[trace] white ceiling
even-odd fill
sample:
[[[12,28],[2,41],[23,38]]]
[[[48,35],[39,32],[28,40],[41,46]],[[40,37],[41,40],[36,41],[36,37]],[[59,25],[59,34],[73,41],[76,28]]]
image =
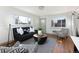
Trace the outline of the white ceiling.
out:
[[[44,6],[44,9],[42,10],[39,9],[38,6],[15,6],[17,7],[13,7],[19,9],[26,12],[32,13],[32,14],[40,16],[49,15],[55,14],[64,13],[76,10],[79,8],[79,6]]]

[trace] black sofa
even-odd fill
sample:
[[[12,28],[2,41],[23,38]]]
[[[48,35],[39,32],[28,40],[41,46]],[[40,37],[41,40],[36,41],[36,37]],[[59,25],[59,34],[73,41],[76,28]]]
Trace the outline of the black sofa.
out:
[[[33,34],[36,32],[28,32],[27,30],[31,29],[29,28],[31,27],[22,27],[23,31],[24,31],[23,35],[21,35],[18,33],[17,32],[17,28],[13,28],[13,32],[14,40],[17,41],[23,42],[24,41],[29,39],[33,37]]]

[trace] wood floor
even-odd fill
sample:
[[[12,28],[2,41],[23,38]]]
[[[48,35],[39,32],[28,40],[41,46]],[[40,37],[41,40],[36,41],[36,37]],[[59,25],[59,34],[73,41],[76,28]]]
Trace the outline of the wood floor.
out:
[[[65,38],[67,39],[64,39],[60,40],[62,39],[57,39],[57,36],[55,35],[48,34],[49,39],[50,38],[54,38],[58,40],[56,40],[56,46],[55,44],[54,48],[51,49],[53,49],[52,52],[53,53],[73,53],[74,51],[74,43],[73,43],[71,38],[69,37]],[[13,43],[11,41],[11,44],[13,44],[16,42],[13,41]],[[4,45],[4,44],[3,43],[3,45]]]
[[[73,53],[74,49],[74,44],[71,39],[72,38],[68,37],[65,39],[66,38],[62,39],[57,39],[56,41],[56,45],[54,46],[54,50],[51,50],[55,53]],[[54,38],[58,38],[57,37],[56,35],[48,35],[48,37]]]

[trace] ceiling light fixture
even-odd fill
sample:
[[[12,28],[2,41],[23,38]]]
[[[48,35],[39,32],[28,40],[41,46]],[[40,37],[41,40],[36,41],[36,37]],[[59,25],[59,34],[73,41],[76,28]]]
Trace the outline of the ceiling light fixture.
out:
[[[41,10],[42,10],[46,7],[42,6],[37,7]]]

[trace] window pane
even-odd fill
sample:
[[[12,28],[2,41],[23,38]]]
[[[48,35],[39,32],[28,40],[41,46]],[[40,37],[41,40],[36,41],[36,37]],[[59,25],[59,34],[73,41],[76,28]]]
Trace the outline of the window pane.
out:
[[[66,21],[64,20],[62,20],[62,27],[65,27]]]
[[[58,20],[56,24],[55,22],[55,27],[61,27],[61,20]]]

